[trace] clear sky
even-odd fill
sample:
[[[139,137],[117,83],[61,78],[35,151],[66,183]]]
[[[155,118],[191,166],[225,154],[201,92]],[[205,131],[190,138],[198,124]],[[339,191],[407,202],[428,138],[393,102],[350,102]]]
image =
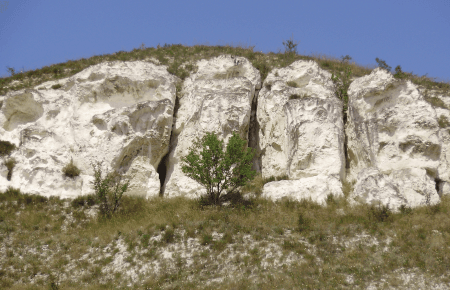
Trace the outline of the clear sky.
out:
[[[305,55],[322,54],[338,57],[349,54],[358,64],[376,66],[375,57],[386,61],[392,68],[400,64],[404,71],[435,77],[439,80],[450,81],[450,0],[312,0],[308,1],[296,0],[259,1],[247,0],[189,0],[129,1],[107,0],[74,1],[62,0],[0,0],[0,76],[8,76],[6,67],[14,67],[16,71],[34,69],[53,64],[123,50],[128,51],[139,47],[143,42],[148,48],[162,44],[251,45],[257,50],[265,52],[283,50],[282,41],[293,37],[298,43],[298,52]]]

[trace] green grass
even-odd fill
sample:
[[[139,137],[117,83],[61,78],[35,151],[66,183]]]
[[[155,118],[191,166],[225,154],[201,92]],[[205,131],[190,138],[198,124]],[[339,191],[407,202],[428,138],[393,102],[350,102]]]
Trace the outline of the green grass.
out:
[[[450,197],[444,196],[439,206],[408,209],[395,213],[384,208],[365,205],[350,206],[344,198],[329,198],[325,207],[306,200],[300,202],[285,200],[274,202],[257,198],[248,206],[235,207],[199,206],[196,201],[182,198],[164,198],[145,199],[125,196],[120,211],[109,220],[91,216],[92,212],[98,211],[98,204],[88,202],[89,197],[78,198],[78,202],[25,194],[11,188],[6,192],[0,193],[0,244],[5,250],[0,256],[0,289],[48,289],[54,282],[62,289],[144,289],[148,287],[175,289],[254,289],[295,288],[316,289],[365,288],[371,283],[383,281],[393,287],[404,283],[394,271],[411,271],[428,281],[449,282],[450,253],[447,248],[450,243]],[[161,271],[152,270],[131,280],[130,273],[157,262]],[[119,269],[112,266],[120,261],[124,263]],[[353,282],[346,281],[351,275]]]

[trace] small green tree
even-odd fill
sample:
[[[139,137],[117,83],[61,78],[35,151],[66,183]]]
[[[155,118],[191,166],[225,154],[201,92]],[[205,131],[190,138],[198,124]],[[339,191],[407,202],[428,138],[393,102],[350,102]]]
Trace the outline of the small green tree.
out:
[[[334,91],[336,96],[343,101],[343,110],[344,114],[346,114],[348,107],[348,89],[351,83],[351,77],[352,71],[349,65],[348,66],[348,62],[351,58],[351,57],[347,55],[348,56],[342,57],[342,62],[346,64],[343,70],[335,73],[333,73],[331,78],[334,85]]]
[[[202,138],[198,138],[194,143],[190,149],[188,155],[182,158],[182,170],[184,174],[206,187],[208,197],[210,202],[217,205],[221,203],[226,195],[234,193],[239,187],[243,186],[256,175],[255,171],[251,170],[254,151],[250,148],[246,148],[246,140],[242,139],[235,132],[230,138],[225,150],[223,140],[219,140],[215,133],[209,132]]]
[[[294,42],[293,35],[292,35],[290,39],[282,42],[285,48],[285,53],[289,54],[290,55],[296,55],[297,53],[297,48],[298,42]]]
[[[378,67],[379,67],[389,72],[391,72],[391,70],[392,68],[388,65],[387,64],[384,60],[377,58],[375,59],[378,65]]]
[[[102,178],[102,172],[101,170],[102,162],[97,162],[97,164],[92,164],[94,171],[94,178],[93,184],[96,196],[100,204],[100,213],[101,215],[109,218],[116,212],[119,207],[121,199],[124,193],[127,189],[129,185],[129,180],[122,184],[122,177],[119,173],[115,172],[108,173],[105,178]]]

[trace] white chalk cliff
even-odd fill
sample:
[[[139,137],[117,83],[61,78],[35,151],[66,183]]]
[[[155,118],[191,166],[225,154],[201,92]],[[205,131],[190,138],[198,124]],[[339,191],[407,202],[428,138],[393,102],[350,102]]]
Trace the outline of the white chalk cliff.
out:
[[[375,69],[370,75],[357,79],[349,87],[349,109],[347,127],[349,166],[348,181],[357,183],[351,196],[366,202],[380,201],[395,208],[403,204],[414,206],[428,203],[433,204],[439,200],[435,179],[438,175],[442,142],[439,136],[439,128],[436,111],[424,98],[416,86],[409,81],[398,81],[389,73],[382,69]]]
[[[263,177],[287,175],[291,180],[269,183],[264,187],[263,196],[277,199],[286,196],[296,199],[309,198],[318,201],[323,202],[329,194],[338,195],[342,194],[341,186],[345,173],[344,135],[342,109],[344,104],[333,94],[333,84],[331,80],[331,74],[323,70],[314,61],[298,61],[285,68],[272,71],[266,79],[258,99],[257,115],[260,128],[259,135],[261,154],[261,165]]]
[[[214,58],[208,61],[202,60],[197,63],[198,71],[184,81],[182,89],[182,95],[179,99],[179,108],[175,120],[171,145],[173,149],[169,156],[167,164],[167,174],[164,191],[165,196],[175,196],[179,195],[195,197],[207,191],[202,186],[183,174],[181,170],[180,158],[188,154],[189,149],[198,137],[203,137],[206,132],[216,131],[226,142],[233,132],[237,131],[241,138],[247,139],[249,127],[252,101],[255,95],[255,90],[260,88],[261,84],[260,74],[247,59],[240,57],[233,57],[228,55]]]
[[[102,63],[91,67],[69,78],[44,83],[34,88],[12,92],[0,97],[0,140],[12,142],[19,148],[10,155],[17,160],[11,180],[7,180],[8,170],[4,161],[0,161],[0,191],[13,186],[25,192],[50,196],[73,197],[92,193],[93,162],[102,161],[105,170],[115,170],[124,174],[130,181],[129,194],[148,197],[156,195],[197,197],[205,191],[203,187],[183,174],[180,161],[196,139],[213,130],[226,142],[235,130],[256,149],[255,167],[264,176],[288,176],[289,180],[271,182],[264,185],[263,196],[272,199],[287,197],[298,200],[308,198],[323,203],[329,195],[342,196],[344,182],[354,185],[349,199],[360,202],[385,204],[395,209],[401,205],[414,206],[437,203],[442,195],[450,193],[450,125],[444,121],[450,119],[450,96],[435,95],[445,106],[436,107],[425,101],[425,91],[409,81],[398,80],[382,69],[375,69],[371,74],[354,80],[349,89],[348,114],[344,115],[342,101],[335,96],[331,74],[312,61],[297,61],[287,67],[272,70],[262,84],[259,72],[246,58],[225,55],[196,63],[198,70],[183,81],[167,72],[167,67],[143,61]],[[74,178],[65,177],[61,170],[72,159],[82,174]],[[177,83],[181,88],[177,95]]]
[[[91,163],[104,162],[105,167],[103,172],[111,168],[126,174],[131,180],[129,193],[146,196],[159,194],[160,182],[156,169],[163,156],[168,152],[176,93],[177,78],[169,74],[165,68],[144,62],[112,62],[93,66],[69,78],[45,83],[36,88],[19,91],[8,94],[3,102],[0,115],[0,138],[15,144],[19,148],[12,155],[17,161],[11,181],[7,180],[7,168],[2,164],[0,171],[0,190],[4,190],[9,186],[19,188],[25,192],[51,196],[74,197],[92,192],[93,171]],[[62,175],[62,169],[73,158],[75,164],[81,171],[81,175],[73,179]],[[60,84],[61,88],[53,89],[50,87]]]

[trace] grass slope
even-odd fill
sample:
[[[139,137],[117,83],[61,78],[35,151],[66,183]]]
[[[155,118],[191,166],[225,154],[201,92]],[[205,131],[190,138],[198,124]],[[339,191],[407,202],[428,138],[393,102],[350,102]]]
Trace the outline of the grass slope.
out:
[[[336,58],[323,55],[304,56],[293,53],[276,53],[270,52],[266,54],[255,51],[253,46],[246,47],[238,46],[208,46],[204,45],[186,46],[179,44],[165,44],[164,46],[155,48],[142,46],[129,52],[121,51],[112,54],[98,55],[77,60],[71,60],[64,63],[55,64],[38,69],[15,73],[9,77],[0,78],[0,95],[5,95],[8,91],[34,87],[44,82],[69,77],[92,65],[110,61],[130,61],[141,60],[155,62],[168,66],[168,71],[183,79],[196,69],[195,62],[201,59],[207,59],[224,54],[229,54],[246,57],[260,71],[263,81],[271,69],[285,67],[297,60],[315,60],[321,68],[333,73],[342,72],[347,64]],[[440,94],[450,94],[450,83],[442,82],[435,82],[433,78],[400,71],[396,73],[396,77],[402,79],[409,79],[413,82],[429,90],[434,90]],[[349,64],[352,72],[351,78],[360,77],[369,74],[373,68],[359,65],[353,62]]]
[[[25,194],[12,189],[0,194],[0,288],[5,289],[264,289],[335,289],[377,287],[391,287],[405,289],[433,288],[448,289],[450,261],[450,197],[444,196],[440,204],[413,209],[404,208],[397,214],[385,208],[364,205],[350,206],[345,199],[328,198],[326,207],[308,201],[296,202],[288,200],[273,202],[258,198],[221,207],[200,207],[196,201],[179,198],[166,199],[158,198],[148,200],[132,197],[124,197],[120,212],[111,219],[101,219],[96,214],[98,208],[93,199],[81,197],[72,201]]]

